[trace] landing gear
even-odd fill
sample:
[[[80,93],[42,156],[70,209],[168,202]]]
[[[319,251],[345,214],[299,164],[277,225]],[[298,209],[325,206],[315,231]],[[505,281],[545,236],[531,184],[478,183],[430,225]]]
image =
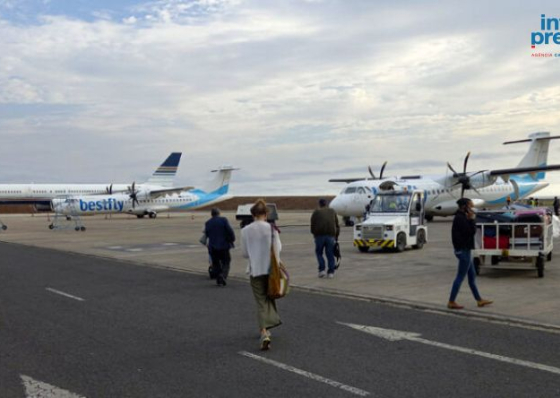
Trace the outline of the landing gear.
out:
[[[1,229],[2,227],[2,230],[6,231],[4,230],[7,230],[8,227],[6,225],[2,225]]]
[[[426,221],[430,222],[433,221],[434,217],[435,216],[426,214],[425,217]]]
[[[151,212],[148,214],[149,218],[152,218],[153,219],[157,217],[157,213],[153,212]]]
[[[138,219],[140,219],[144,218],[145,214],[138,214],[136,215]]]
[[[354,222],[352,218],[350,217],[343,217],[343,221],[345,226],[349,227],[353,227],[354,226]]]

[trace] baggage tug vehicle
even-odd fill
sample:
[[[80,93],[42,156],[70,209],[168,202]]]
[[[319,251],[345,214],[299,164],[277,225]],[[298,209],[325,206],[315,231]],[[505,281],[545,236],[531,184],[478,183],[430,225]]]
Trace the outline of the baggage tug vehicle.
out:
[[[425,194],[423,190],[409,190],[405,187],[401,187],[392,182],[388,181],[380,189],[375,197],[371,202],[363,223],[354,225],[354,245],[362,252],[368,252],[370,248],[391,249],[402,253],[408,246],[420,250],[427,241],[428,229],[424,216]]]

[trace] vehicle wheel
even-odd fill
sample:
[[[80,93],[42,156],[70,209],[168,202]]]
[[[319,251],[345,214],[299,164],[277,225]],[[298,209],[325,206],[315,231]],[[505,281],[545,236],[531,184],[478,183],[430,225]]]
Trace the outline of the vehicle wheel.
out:
[[[406,246],[406,237],[404,233],[400,233],[397,235],[395,251],[396,250],[398,252],[402,252],[405,250]]]
[[[537,258],[536,263],[538,277],[540,278],[544,277],[544,257],[543,255],[539,255]]]
[[[547,256],[547,261],[551,261],[552,259],[552,252],[550,252]]]
[[[491,264],[494,265],[498,265],[500,261],[500,260],[499,256],[491,256]]]
[[[433,215],[425,215],[425,217],[426,221],[430,222],[433,221],[434,217]]]
[[[422,249],[426,241],[425,231],[422,229],[417,232],[417,241],[416,245],[413,246],[413,248],[418,249]]]
[[[369,252],[369,247],[367,246],[358,246],[358,250],[363,253],[365,253]]]
[[[475,269],[476,275],[479,275],[480,273],[480,266],[481,262],[479,257],[474,257],[473,260],[473,264]]]
[[[6,225],[2,225],[2,230],[7,230],[8,227]]]
[[[53,228],[54,230],[54,225],[53,224],[49,224],[48,228],[52,230]]]

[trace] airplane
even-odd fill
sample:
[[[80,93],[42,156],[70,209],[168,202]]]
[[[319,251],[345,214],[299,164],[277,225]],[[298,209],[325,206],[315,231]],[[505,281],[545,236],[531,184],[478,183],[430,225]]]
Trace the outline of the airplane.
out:
[[[203,189],[196,189],[192,187],[173,188],[161,190],[137,190],[134,183],[129,188],[129,193],[118,193],[110,195],[98,195],[76,196],[52,199],[52,208],[56,214],[70,216],[77,216],[103,214],[130,214],[142,218],[146,215],[150,218],[155,218],[159,212],[172,212],[193,210],[229,199],[232,195],[227,195],[232,171],[238,170],[228,165],[211,171],[217,173],[216,177]],[[52,224],[48,227],[52,229]]]
[[[447,216],[454,215],[457,209],[456,200],[464,196],[469,197],[477,208],[498,208],[507,205],[507,199],[513,202],[524,198],[550,185],[544,181],[546,171],[560,170],[560,165],[547,165],[549,141],[560,138],[560,136],[551,137],[549,132],[531,133],[527,139],[503,143],[506,145],[530,142],[529,149],[516,168],[496,170],[482,170],[474,172],[466,172],[470,151],[465,158],[462,172],[458,172],[447,162],[449,173],[437,176],[409,176],[382,178],[386,162],[382,168],[378,179],[369,167],[368,169],[372,178],[331,179],[330,182],[347,182],[348,184],[329,204],[341,216],[348,226],[352,224],[351,217],[358,218],[363,216],[366,208],[380,188],[389,188],[394,184],[410,189],[420,189],[425,191],[426,220],[430,221],[436,216]]]
[[[91,195],[108,194],[115,192],[125,192],[129,190],[131,184],[85,184],[0,184],[0,205],[6,205],[23,204],[34,205],[36,210],[41,211],[51,211],[51,200],[55,198],[66,197],[69,195],[80,195],[87,194]],[[182,153],[178,152],[174,152],[169,155],[163,163],[159,166],[148,180],[142,184],[138,184],[139,190],[145,190],[149,189],[153,191],[166,188],[173,186],[173,181],[176,174]]]

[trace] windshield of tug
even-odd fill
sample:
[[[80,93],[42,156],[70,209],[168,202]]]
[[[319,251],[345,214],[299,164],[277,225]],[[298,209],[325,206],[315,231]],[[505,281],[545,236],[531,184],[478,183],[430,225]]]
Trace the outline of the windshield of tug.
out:
[[[370,207],[370,212],[375,213],[399,213],[408,212],[411,197],[411,193],[407,192],[392,192],[390,193],[380,193],[374,198]]]

